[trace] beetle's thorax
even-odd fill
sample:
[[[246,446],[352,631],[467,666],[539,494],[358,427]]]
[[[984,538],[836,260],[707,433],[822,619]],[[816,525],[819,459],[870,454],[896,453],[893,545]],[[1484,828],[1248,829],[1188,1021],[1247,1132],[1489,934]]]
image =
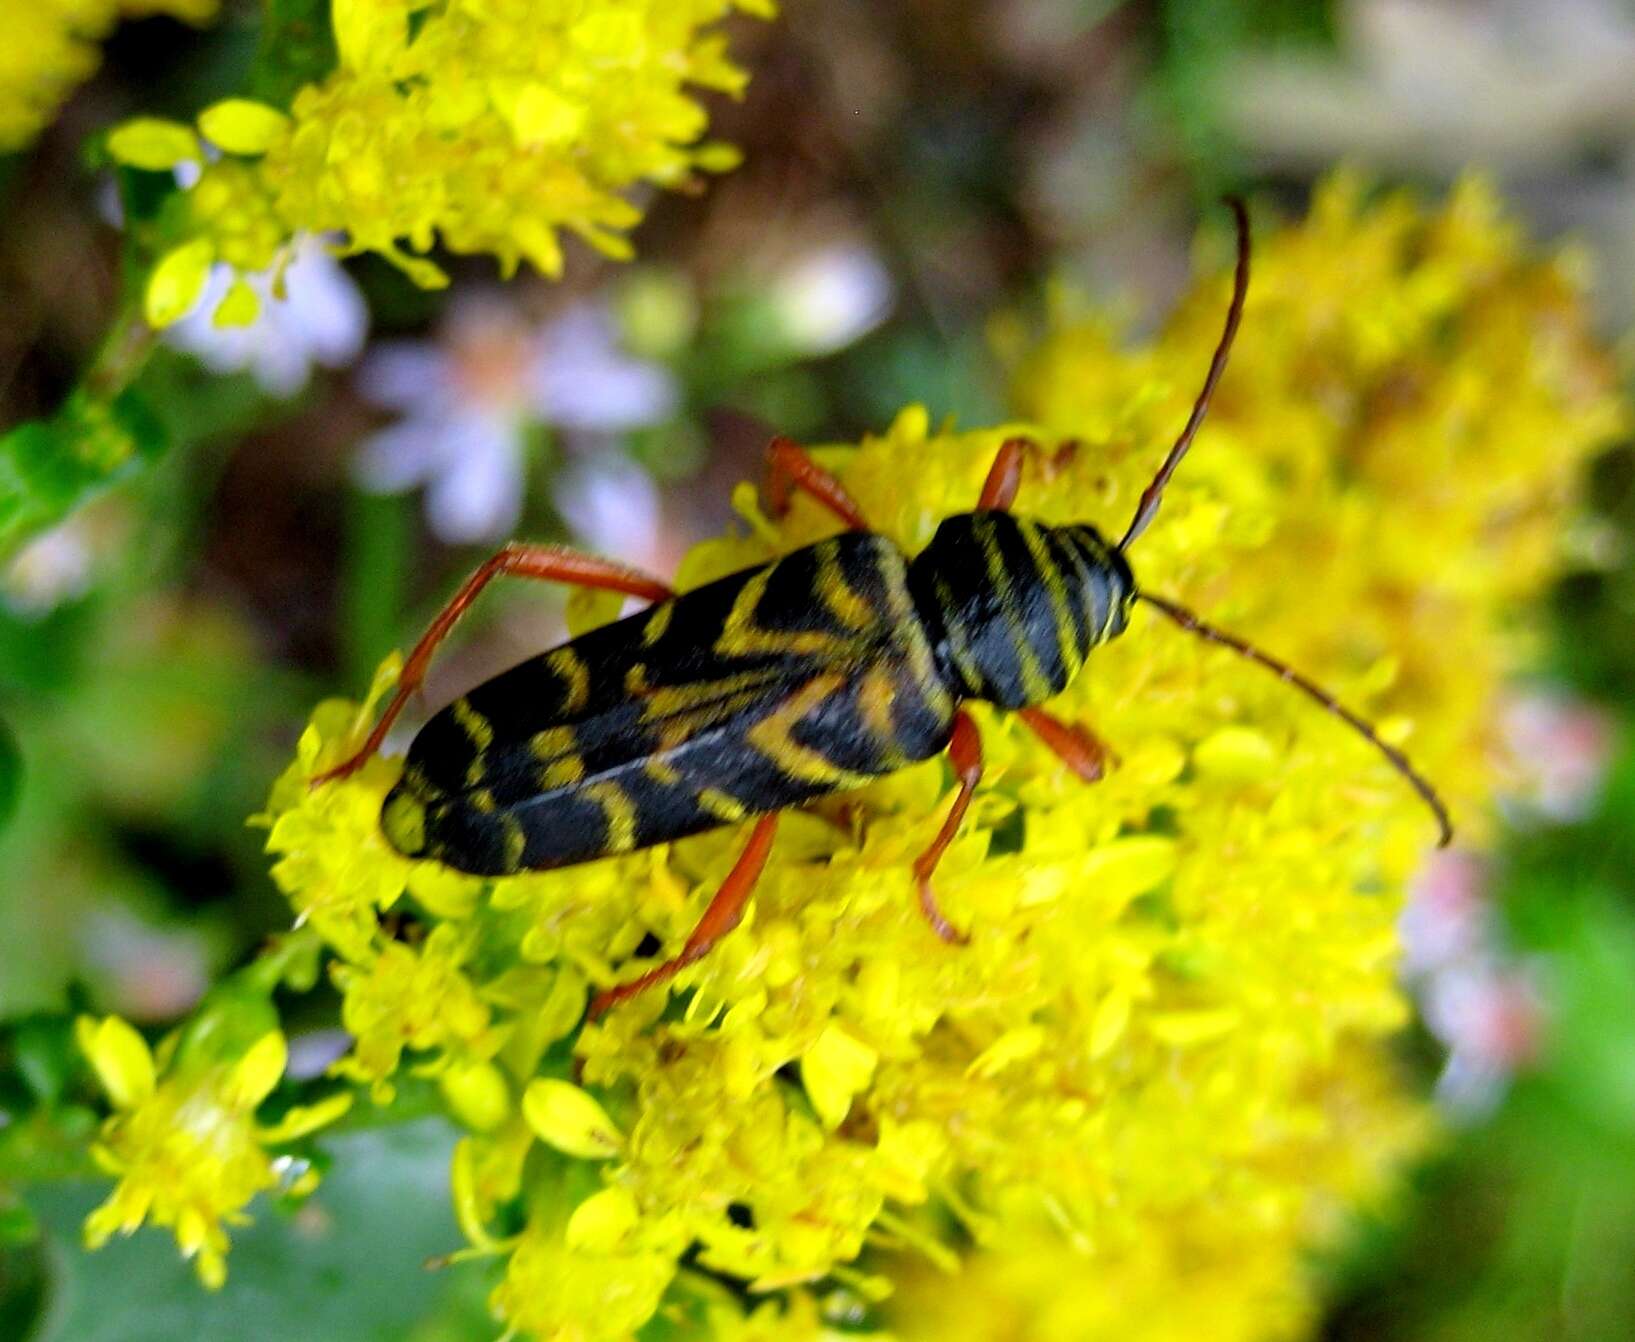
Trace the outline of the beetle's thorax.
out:
[[[1136,587],[1124,555],[1090,525],[1049,526],[1002,511],[981,511],[948,517],[909,568],[909,584],[947,683],[960,694],[1015,709],[1039,704],[1061,692],[1076,676],[1093,647],[1123,632]]]

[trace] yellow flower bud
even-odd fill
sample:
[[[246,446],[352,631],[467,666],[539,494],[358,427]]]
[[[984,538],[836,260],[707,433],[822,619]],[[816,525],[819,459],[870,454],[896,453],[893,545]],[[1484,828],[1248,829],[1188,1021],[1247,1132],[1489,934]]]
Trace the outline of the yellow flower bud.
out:
[[[596,1193],[579,1204],[570,1217],[565,1233],[565,1243],[569,1249],[582,1252],[603,1254],[612,1253],[639,1222],[639,1211],[633,1195],[624,1187],[615,1185]]]
[[[523,1110],[530,1127],[540,1139],[564,1153],[586,1159],[609,1159],[623,1150],[624,1136],[598,1102],[584,1090],[557,1079],[537,1079],[530,1084],[524,1094]]]
[[[194,132],[184,124],[156,118],[136,118],[121,125],[110,132],[107,141],[108,153],[118,161],[133,167],[153,171],[169,170],[182,162],[202,158],[202,151]]]
[[[474,1131],[485,1132],[498,1127],[511,1113],[510,1093],[503,1074],[490,1062],[476,1062],[465,1066],[456,1065],[443,1072],[439,1080],[441,1090],[456,1118]]]
[[[183,318],[197,305],[203,294],[215,256],[215,247],[208,239],[200,238],[177,247],[161,258],[150,276],[144,298],[145,315],[150,325],[160,329]]]
[[[289,118],[277,109],[260,102],[238,97],[221,101],[204,110],[197,119],[200,130],[206,138],[221,149],[234,154],[255,155],[265,153],[286,134],[290,125]]]

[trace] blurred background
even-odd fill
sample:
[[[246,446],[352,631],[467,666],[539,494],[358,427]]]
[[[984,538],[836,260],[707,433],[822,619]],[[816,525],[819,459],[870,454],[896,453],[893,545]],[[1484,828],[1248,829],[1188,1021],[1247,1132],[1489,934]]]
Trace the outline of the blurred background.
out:
[[[373,257],[339,264],[315,248],[292,268],[288,308],[244,332],[184,321],[142,377],[173,446],[154,467],[29,544],[0,574],[0,1061],[0,1118],[56,1085],[54,1024],[66,1005],[163,1027],[288,918],[245,817],[259,808],[315,699],[362,692],[379,657],[412,639],[458,580],[503,537],[561,538],[667,573],[690,543],[723,527],[733,484],[756,473],[768,425],[811,442],[855,439],[913,401],[974,426],[1005,415],[991,319],[1036,308],[1054,285],[1114,307],[1138,337],[1162,319],[1187,278],[1193,231],[1224,189],[1299,213],[1317,176],[1340,161],[1436,196],[1466,166],[1484,168],[1539,239],[1581,247],[1606,338],[1617,348],[1635,317],[1635,5],[1618,0],[791,0],[777,23],[735,22],[732,45],[753,76],[743,101],[709,98],[713,133],[744,148],[746,163],[699,194],[656,197],[624,266],[571,246],[564,281],[499,283],[490,261],[450,259],[451,289],[428,294]],[[1450,1118],[1450,1136],[1402,1201],[1324,1263],[1332,1340],[1635,1337],[1635,760],[1628,747],[1635,669],[1635,452],[1619,447],[1591,469],[1533,676],[1517,690],[1507,731],[1539,766],[1499,848],[1433,865],[1414,892],[1406,936],[1425,1021],[1404,1052]],[[30,1199],[50,1233],[27,1237],[27,1211],[0,1192],[0,1338],[490,1338],[477,1272],[422,1273],[420,1261],[457,1243],[445,1199],[449,1133],[434,1124],[338,1139],[372,1147],[376,1178],[343,1159],[321,1202],[287,1223],[266,1215],[236,1243],[228,1291],[205,1297],[165,1236],[151,1231],[89,1258],[74,1247],[94,1191],[64,1186]],[[56,408],[93,355],[119,301],[118,204],[81,149],[95,132],[137,112],[183,117],[236,89],[257,37],[256,7],[232,2],[206,31],[158,18],[121,25],[95,74],[33,146],[0,160],[0,429]],[[560,592],[495,589],[433,670],[433,704],[561,636]],[[90,1307],[113,1290],[126,1302],[116,1319]],[[333,1018],[320,989],[297,1010]]]

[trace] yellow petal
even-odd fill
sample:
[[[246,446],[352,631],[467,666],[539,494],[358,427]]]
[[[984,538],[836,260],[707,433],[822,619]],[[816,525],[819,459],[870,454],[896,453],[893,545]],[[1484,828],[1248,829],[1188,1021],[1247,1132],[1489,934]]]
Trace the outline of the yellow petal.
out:
[[[1265,735],[1251,728],[1239,726],[1227,726],[1214,731],[1193,750],[1193,762],[1201,773],[1219,778],[1244,780],[1268,776],[1275,768],[1279,757],[1277,749]]]
[[[587,119],[584,104],[565,97],[546,84],[532,82],[515,87],[491,86],[491,97],[509,123],[518,142],[522,144],[551,146],[567,144],[581,132]]]
[[[287,1062],[287,1045],[281,1032],[274,1030],[262,1036],[244,1055],[233,1068],[223,1089],[223,1100],[229,1107],[243,1111],[253,1110],[274,1088],[282,1076]]]
[[[826,1127],[835,1128],[845,1119],[854,1096],[870,1082],[878,1059],[876,1051],[831,1023],[823,1031],[801,1060],[801,1073],[806,1090],[819,1117]]]
[[[251,155],[264,153],[282,138],[290,124],[288,117],[275,108],[253,100],[234,98],[221,101],[204,110],[198,117],[198,124],[205,137],[220,148],[230,153]]]
[[[111,156],[122,163],[145,170],[162,171],[170,169],[182,162],[200,158],[202,153],[198,140],[190,128],[180,123],[154,118],[136,118],[117,127],[108,136],[107,147]]]
[[[237,328],[251,326],[260,315],[261,300],[255,289],[242,279],[238,279],[230,287],[213,314],[213,324],[219,328]]]
[[[987,1077],[994,1076],[1012,1064],[1033,1057],[1045,1044],[1045,1030],[1039,1025],[1027,1025],[1007,1031],[979,1054],[967,1067],[967,1075]]]
[[[456,1118],[474,1131],[485,1132],[497,1127],[510,1115],[510,1092],[503,1075],[492,1063],[478,1062],[468,1065],[451,1067],[442,1074],[440,1081],[441,1090]]]
[[[257,1128],[258,1139],[265,1145],[278,1145],[296,1140],[337,1120],[350,1109],[353,1097],[350,1093],[341,1092],[313,1105],[292,1107],[277,1123]]]
[[[468,917],[475,909],[483,888],[483,881],[438,863],[416,863],[408,876],[407,887],[410,895],[440,919],[457,919]]]
[[[1106,1055],[1124,1034],[1131,1015],[1132,1001],[1130,994],[1125,989],[1115,988],[1107,994],[1097,1006],[1093,1015],[1090,1030],[1089,1053],[1091,1058],[1100,1058]]]
[[[188,314],[198,303],[203,294],[215,256],[214,245],[208,239],[197,239],[172,250],[160,259],[149,279],[145,294],[145,314],[149,324],[157,328],[169,326]]]
[[[1217,1008],[1167,1012],[1156,1015],[1149,1020],[1148,1027],[1154,1036],[1163,1043],[1181,1047],[1208,1042],[1230,1032],[1239,1023],[1240,1015],[1234,1008]]]
[[[697,146],[692,153],[692,158],[695,165],[703,171],[714,173],[724,173],[736,168],[743,162],[743,154],[736,146],[718,141],[711,141]]]
[[[388,70],[407,46],[409,6],[398,0],[334,0],[331,10],[331,20],[341,65],[355,71]]]
[[[607,1254],[613,1252],[639,1221],[639,1210],[632,1194],[620,1185],[601,1190],[579,1204],[572,1213],[565,1231],[565,1242],[569,1248],[583,1252]]]
[[[523,1107],[528,1124],[540,1139],[564,1153],[587,1159],[608,1159],[620,1153],[624,1140],[623,1135],[599,1103],[585,1091],[566,1082],[553,1079],[538,1079],[531,1083],[524,1094]]]
[[[76,1023],[76,1036],[81,1050],[93,1065],[104,1088],[115,1105],[123,1109],[131,1109],[153,1094],[156,1081],[153,1057],[146,1043],[134,1028],[118,1017],[110,1016],[98,1024],[86,1017],[80,1017]]]
[[[490,1247],[496,1243],[484,1224],[481,1199],[478,1190],[477,1165],[477,1150],[471,1138],[465,1138],[456,1145],[451,1165],[450,1184],[451,1201],[456,1220],[469,1243],[478,1247]]]
[[[1076,884],[1097,902],[1117,908],[1129,900],[1154,888],[1176,870],[1177,861],[1176,845],[1173,840],[1158,836],[1132,836],[1106,844],[1092,851],[1082,864]]]

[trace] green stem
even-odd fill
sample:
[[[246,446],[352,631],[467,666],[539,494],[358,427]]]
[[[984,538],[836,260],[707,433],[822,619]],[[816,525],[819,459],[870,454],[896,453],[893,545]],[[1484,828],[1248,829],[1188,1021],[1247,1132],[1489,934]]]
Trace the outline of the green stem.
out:
[[[148,324],[137,301],[128,297],[81,383],[82,390],[94,400],[110,401],[126,390],[141,372],[159,340],[159,332]]]

